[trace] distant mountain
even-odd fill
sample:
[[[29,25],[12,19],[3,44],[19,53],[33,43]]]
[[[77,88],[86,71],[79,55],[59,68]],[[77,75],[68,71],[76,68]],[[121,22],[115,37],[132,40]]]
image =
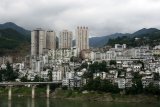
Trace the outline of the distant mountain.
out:
[[[18,32],[23,35],[27,36],[28,35],[29,37],[31,32],[30,31],[23,28],[19,26],[12,22],[7,22],[3,24],[0,24],[0,28],[1,30],[6,29],[10,29],[8,28],[16,30]]]
[[[142,29],[137,31],[132,34],[133,36],[137,36],[146,34],[150,34],[156,32],[160,31],[159,30],[155,28],[150,28],[148,29],[144,28]]]
[[[115,38],[127,35],[129,34],[116,33],[111,35],[105,36],[95,37],[89,38],[89,46],[95,48],[102,47],[107,43],[110,38]],[[73,46],[77,45],[76,44],[76,42],[74,39],[72,42]]]
[[[106,43],[107,43],[109,39],[111,39],[124,36],[129,36],[130,34],[114,33],[116,34],[112,34],[107,36],[95,37],[89,38],[89,43],[90,47],[104,47],[102,46],[106,45]]]
[[[89,39],[90,45],[89,43],[90,47],[102,47],[106,45],[110,39],[112,40],[117,38],[120,39],[127,37],[131,38],[138,37],[144,37],[148,35],[153,34],[160,31],[160,30],[159,30],[155,28],[150,28],[146,29],[148,28],[145,28],[141,29],[137,31],[132,34],[126,33],[127,34],[117,33],[105,36],[97,37],[93,37]],[[122,41],[119,42],[120,44]],[[118,42],[118,41],[117,39],[117,44]]]
[[[0,30],[0,50],[1,48],[8,49],[14,49],[22,43],[25,42],[27,42],[27,38],[26,38],[20,33],[15,30],[11,29],[2,29],[4,30]]]
[[[148,29],[144,28],[140,30],[135,32],[135,33],[129,35],[131,36],[122,36],[114,39],[110,39],[106,45],[109,45],[114,46],[114,44],[124,44],[122,43],[127,44],[128,47],[135,47],[143,45],[148,45],[154,47],[152,46],[159,45],[160,43],[160,30],[159,30],[155,28],[150,28]],[[134,39],[137,38],[139,39]]]
[[[20,52],[21,51],[25,52],[24,51],[24,49],[25,51],[27,46],[27,50],[29,45],[30,48],[30,44],[27,37],[13,29],[9,28],[5,28],[7,29],[1,29],[0,32],[0,56],[3,55],[9,55],[14,53],[18,55]],[[26,51],[30,52],[28,50]],[[23,48],[18,48],[21,47]]]

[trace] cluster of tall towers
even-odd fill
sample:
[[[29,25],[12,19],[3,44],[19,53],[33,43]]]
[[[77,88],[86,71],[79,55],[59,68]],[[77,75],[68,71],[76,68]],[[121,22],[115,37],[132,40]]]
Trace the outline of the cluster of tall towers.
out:
[[[51,30],[46,31],[40,28],[37,29],[32,31],[31,34],[31,55],[33,56],[37,56],[42,55],[46,52],[44,51],[50,50],[54,50],[58,47],[60,49],[71,49],[72,46],[73,34],[71,31],[65,30],[64,30],[59,33],[58,46],[57,46],[56,41],[56,35],[55,31]],[[76,48],[79,53],[80,51],[85,49],[89,49],[89,34],[88,27],[77,27],[75,34],[76,34]]]

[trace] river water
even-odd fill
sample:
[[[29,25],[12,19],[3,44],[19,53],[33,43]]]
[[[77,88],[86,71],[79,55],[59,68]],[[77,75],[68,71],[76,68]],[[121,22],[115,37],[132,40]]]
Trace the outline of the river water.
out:
[[[52,99],[40,98],[36,98],[33,100],[29,97],[13,97],[11,101],[8,100],[7,97],[0,97],[0,107],[160,107],[160,103],[151,103],[153,104],[149,103],[148,104],[144,103],[123,103],[107,102],[103,102],[91,101],[93,102],[89,101],[81,101],[65,100]]]

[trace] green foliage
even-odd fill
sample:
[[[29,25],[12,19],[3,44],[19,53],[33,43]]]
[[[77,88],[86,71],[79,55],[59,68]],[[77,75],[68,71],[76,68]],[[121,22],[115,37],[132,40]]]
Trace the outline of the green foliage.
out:
[[[0,81],[15,81],[15,79],[17,79],[19,75],[18,72],[19,71],[14,71],[9,62],[7,64],[7,68],[3,70],[0,70]]]
[[[154,86],[153,83],[150,83],[149,86],[144,89],[144,93],[147,94],[160,95],[160,90],[158,86]]]
[[[80,60],[78,57],[72,56],[70,59],[71,62],[79,62]]]
[[[110,60],[109,64],[111,65],[115,65],[116,67],[116,61],[114,60]]]
[[[94,63],[89,65],[89,71],[93,73],[98,72],[108,72],[107,63],[104,61],[100,62],[94,62]]]
[[[86,61],[84,64],[83,62],[81,66],[80,67],[81,69],[86,68],[87,70],[88,66],[88,63]]]
[[[160,80],[160,78],[159,73],[154,73],[154,80]]]
[[[144,62],[139,60],[138,61],[134,61],[135,64],[141,64],[142,65],[141,70],[144,70]]]
[[[4,55],[5,54],[6,56],[6,53],[11,53],[17,50],[17,48],[24,44],[25,42],[26,48],[29,43],[30,39],[31,38],[27,38],[29,37],[23,35],[12,29],[3,29],[5,30],[0,30],[0,48],[1,52],[0,50],[0,55]]]
[[[119,90],[117,85],[113,85],[110,81],[106,80],[102,80],[99,78],[95,78],[97,79],[90,79],[87,83],[83,88],[83,90],[96,91],[105,92],[118,93],[121,91]]]
[[[133,84],[131,88],[126,89],[126,93],[129,94],[139,94],[143,93],[143,87],[141,79],[142,77],[138,72],[134,72],[136,73],[133,73],[134,78],[132,80]]]
[[[139,46],[146,45],[152,46],[159,45],[160,41],[160,32],[151,32],[153,33],[142,34],[135,36],[134,35],[128,36],[124,36],[113,39],[109,39],[108,43],[106,44],[109,45],[114,46],[114,44],[127,44],[128,47],[135,47]],[[136,40],[135,39],[136,37],[140,39]]]
[[[94,63],[89,65],[89,71],[93,73],[98,72],[98,62],[94,62]]]
[[[80,68],[82,69],[83,68],[88,68],[88,72],[85,72],[83,75],[84,78],[93,78],[93,73],[100,72],[108,72],[107,64],[106,61],[101,61],[103,62],[95,62],[91,64],[90,63],[89,67],[87,63],[83,63]]]
[[[83,78],[93,78],[93,73],[91,72],[86,72],[83,74]]]
[[[36,75],[33,81],[34,82],[43,82],[44,80],[45,79],[41,78],[37,75]]]
[[[52,75],[52,71],[50,69],[48,73],[49,81],[52,81],[53,80]]]
[[[99,63],[99,70],[101,71],[108,72],[107,65],[106,61],[101,61],[103,62]]]
[[[23,82],[28,82],[27,77],[27,75],[26,75],[20,79],[22,83]]]

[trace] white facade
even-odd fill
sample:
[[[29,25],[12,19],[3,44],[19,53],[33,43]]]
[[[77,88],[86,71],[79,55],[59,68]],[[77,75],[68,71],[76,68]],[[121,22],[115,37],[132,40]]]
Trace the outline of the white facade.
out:
[[[88,27],[77,27],[76,32],[76,47],[78,50],[78,54],[81,50],[88,49],[89,49],[89,34]]]
[[[125,84],[126,82],[124,78],[118,78],[118,88],[123,89],[125,88]]]
[[[115,49],[126,49],[126,44],[121,45],[119,44],[115,44]]]
[[[62,81],[62,71],[60,70],[53,70],[52,75],[52,80],[55,81]]]
[[[106,79],[107,75],[107,73],[105,72],[97,72],[99,73],[94,73],[93,76],[94,79],[98,77],[100,77],[102,79]]]
[[[35,29],[37,30],[33,30],[31,33],[31,55],[34,56],[42,55],[44,52],[43,48],[44,50],[46,47],[46,38],[45,31],[41,29]]]
[[[43,71],[43,67],[44,65],[42,60],[35,60],[33,59],[31,63],[31,65],[32,71],[40,74],[41,71]]]
[[[59,41],[59,48],[62,49],[71,49],[72,45],[72,32],[67,30],[64,30],[60,32]]]
[[[46,32],[46,48],[50,50],[52,50],[56,49],[56,35],[55,31],[50,30]]]

